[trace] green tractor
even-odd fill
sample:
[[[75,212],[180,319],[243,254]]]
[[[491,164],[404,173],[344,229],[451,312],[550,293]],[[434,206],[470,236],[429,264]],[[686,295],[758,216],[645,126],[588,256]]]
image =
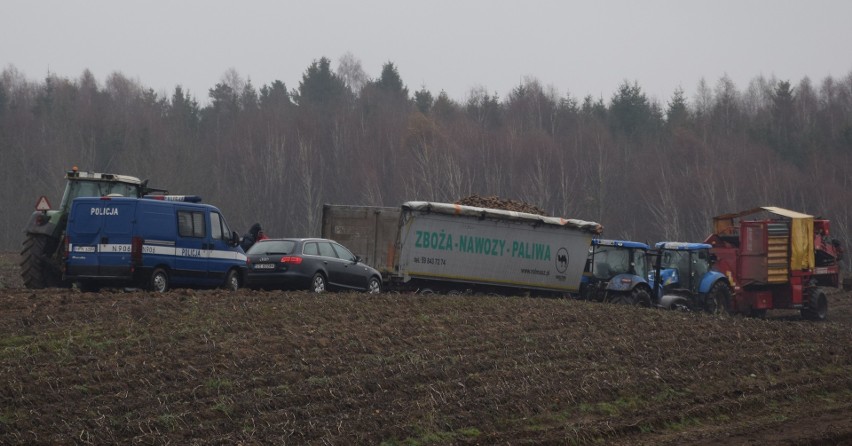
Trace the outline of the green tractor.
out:
[[[110,196],[140,197],[152,193],[166,193],[166,190],[147,188],[148,180],[142,181],[136,177],[104,173],[80,172],[76,167],[66,172],[67,183],[59,208],[51,209],[45,197],[40,198],[36,211],[32,214],[24,231],[26,235],[21,252],[21,273],[25,286],[32,289],[39,289],[49,287],[68,286],[62,280],[62,240],[64,236],[68,215],[72,200],[77,197]]]

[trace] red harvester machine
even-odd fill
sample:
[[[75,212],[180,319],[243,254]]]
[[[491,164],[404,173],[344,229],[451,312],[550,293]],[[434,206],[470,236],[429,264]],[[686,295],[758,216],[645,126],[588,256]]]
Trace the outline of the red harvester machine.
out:
[[[839,262],[842,258],[843,250],[839,241],[830,239],[830,221],[778,207],[762,207],[737,213],[714,217],[714,233],[704,241],[712,246],[711,253],[717,258],[714,268],[727,276],[733,288],[731,300],[728,304],[728,310],[732,313],[743,313],[762,318],[768,309],[800,309],[803,318],[815,320],[825,320],[829,308],[822,286],[839,287]]]

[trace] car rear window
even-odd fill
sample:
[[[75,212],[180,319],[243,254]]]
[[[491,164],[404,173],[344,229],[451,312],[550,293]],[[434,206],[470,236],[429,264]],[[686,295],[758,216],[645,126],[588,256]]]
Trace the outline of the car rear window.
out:
[[[291,240],[266,240],[255,243],[247,252],[247,254],[263,254],[267,255],[274,254],[289,254],[293,252],[296,242]]]

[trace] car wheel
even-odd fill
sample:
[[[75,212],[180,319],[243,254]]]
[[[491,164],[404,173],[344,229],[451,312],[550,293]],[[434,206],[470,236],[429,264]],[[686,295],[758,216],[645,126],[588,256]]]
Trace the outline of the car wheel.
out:
[[[310,291],[317,293],[322,293],[326,291],[327,287],[326,279],[323,274],[318,272],[313,277],[311,283]]]
[[[169,291],[169,279],[168,274],[163,268],[158,268],[154,270],[151,276],[149,284],[149,290],[154,292],[163,293]]]
[[[369,279],[367,292],[371,294],[377,294],[381,292],[381,286],[382,288],[381,280],[378,278],[374,276]]]
[[[235,270],[230,270],[227,275],[224,285],[224,288],[230,291],[238,291],[240,287],[240,280],[238,272]]]

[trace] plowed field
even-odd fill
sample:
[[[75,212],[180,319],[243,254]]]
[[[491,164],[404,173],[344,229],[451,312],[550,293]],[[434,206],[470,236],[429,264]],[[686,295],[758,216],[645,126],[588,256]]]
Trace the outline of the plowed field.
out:
[[[298,292],[240,292],[177,290],[163,295],[115,291],[88,294],[59,289],[33,291],[20,288],[15,254],[0,255],[0,444],[108,443],[113,444],[554,444],[679,445],[771,444],[775,445],[852,444],[852,295],[837,291],[830,292],[829,322],[802,322],[795,312],[770,312],[766,320],[681,313],[556,299],[479,296],[366,295],[355,293],[315,295]]]

